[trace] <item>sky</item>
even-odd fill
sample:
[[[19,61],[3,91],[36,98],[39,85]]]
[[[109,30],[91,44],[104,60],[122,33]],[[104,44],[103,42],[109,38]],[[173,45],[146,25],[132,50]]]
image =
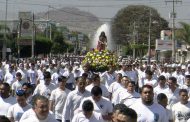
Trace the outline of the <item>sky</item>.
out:
[[[17,19],[18,17],[18,12],[21,11],[31,11],[35,13],[47,11],[65,7],[75,7],[80,9],[81,10],[89,12],[95,15],[104,23],[109,22],[116,14],[120,9],[129,5],[148,5],[158,10],[158,11],[162,17],[169,21],[171,26],[171,19],[169,19],[169,14],[172,10],[172,3],[170,2],[164,2],[167,0],[7,0],[8,2],[8,15],[7,13],[8,20]],[[176,24],[180,21],[182,21],[190,24],[190,0],[174,0],[175,1],[183,1],[181,2],[177,2],[177,4],[175,4],[175,9],[177,14],[176,23]],[[0,0],[0,18],[1,20],[5,19],[6,4],[6,0]],[[168,1],[172,1],[172,0],[168,0]]]

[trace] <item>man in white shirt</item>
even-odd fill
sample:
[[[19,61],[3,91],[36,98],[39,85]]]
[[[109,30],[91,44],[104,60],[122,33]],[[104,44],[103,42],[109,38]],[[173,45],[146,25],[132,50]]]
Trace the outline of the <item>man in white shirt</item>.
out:
[[[118,73],[116,77],[116,81],[112,83],[108,89],[108,90],[110,94],[110,99],[114,105],[116,101],[115,102],[116,98],[117,94],[116,95],[117,92],[116,91],[122,87],[121,83],[122,75],[121,73]]]
[[[77,114],[73,117],[72,122],[104,122],[104,121],[101,114],[94,111],[94,106],[92,102],[93,101],[87,100],[85,100],[82,105],[82,112],[81,112]]]
[[[168,87],[166,84],[166,80],[165,76],[161,75],[162,76],[159,76],[158,80],[158,84],[154,89],[154,95],[156,101],[156,99],[158,94],[160,93],[164,93],[164,92]]]
[[[94,86],[99,86],[102,90],[102,96],[106,97],[107,98],[111,97],[110,96],[110,95],[107,88],[106,88],[104,84],[102,84],[100,80],[100,76],[97,74],[93,74],[92,77],[92,83],[86,87],[86,90],[90,92]]]
[[[179,67],[176,67],[176,70],[173,74],[172,72],[172,76],[176,78],[177,79],[177,83],[179,86],[183,85],[185,81],[185,77],[182,73],[181,70],[181,66],[177,66]]]
[[[179,90],[180,90],[177,86],[177,79],[175,77],[171,77],[169,78],[167,84],[168,82],[168,87],[165,91],[164,89],[164,94],[166,94],[168,99],[168,106],[167,106],[169,110],[170,108],[170,111],[172,107],[175,103],[179,102]]]
[[[145,72],[146,76],[143,80],[142,83],[143,81],[143,85],[149,85],[153,86],[154,89],[157,85],[157,80],[156,80],[151,76],[153,76],[153,72],[150,70],[146,70]]]
[[[116,76],[117,74],[115,72],[115,67],[113,66],[109,66],[109,70],[105,72],[100,75],[101,79],[103,79],[105,81],[105,85],[107,89],[108,89],[112,82],[113,83],[115,80],[116,82]]]
[[[19,64],[19,68],[16,72],[16,73],[19,72],[21,73],[22,77],[22,81],[27,82],[27,70],[24,69],[24,65],[25,64],[21,63]]]
[[[35,68],[35,64],[33,63],[31,63],[30,68],[27,72],[27,76],[28,82],[29,82],[34,85],[36,86],[38,84],[37,80],[38,76],[37,72]]]
[[[17,103],[9,107],[8,111],[7,116],[11,122],[19,122],[20,119],[23,113],[32,107],[31,105],[30,107],[29,103],[28,105],[26,101],[27,99],[25,95],[26,95],[24,90],[17,90],[16,93],[16,97]]]
[[[67,97],[63,110],[62,118],[62,122],[71,122],[72,119],[75,114],[77,113],[82,99],[90,96],[91,95],[90,92],[85,89],[86,85],[86,83],[85,78],[81,77],[79,77],[78,79],[77,77],[76,84],[76,88],[75,90],[70,92]]]
[[[167,108],[168,101],[167,96],[163,93],[159,93],[157,96],[157,100],[155,101],[159,102],[157,103],[163,106],[165,108],[168,119],[169,122],[173,122],[172,111]]]
[[[65,88],[65,83],[66,85],[67,78],[63,76],[59,76],[58,79],[58,81],[59,87],[52,91],[51,95],[49,101],[50,99],[50,103],[49,106],[50,110],[54,112],[56,120],[58,120],[60,122],[62,121],[62,114],[65,103],[67,96],[70,91],[69,89]]]
[[[63,74],[63,76],[67,77],[68,79],[66,83],[66,88],[67,88],[72,91],[72,89],[73,91],[75,87],[74,85],[75,79],[73,71],[72,73],[73,69],[73,68],[70,64],[67,68],[67,69]]]
[[[15,80],[15,74],[16,74],[14,70],[14,66],[9,66],[8,72],[7,70],[6,73],[4,77],[4,81],[8,83],[9,83],[10,87]]]
[[[135,91],[135,82],[129,81],[128,82],[127,81],[125,85],[126,89],[127,90],[122,90],[124,91],[120,92],[120,99],[121,97],[120,103],[122,103],[126,105],[128,107],[129,107],[135,103],[140,97],[140,94],[136,92]]]
[[[185,76],[185,81],[184,85],[180,86],[181,89],[187,89],[190,94],[190,74]]]
[[[190,102],[188,100],[189,96],[188,95],[188,91],[185,89],[180,89],[179,94],[180,100],[181,101],[173,105],[172,110],[173,118],[175,121],[176,122],[183,122],[181,121],[186,122],[190,117]]]
[[[122,104],[119,104],[115,105],[113,109],[112,122],[137,122],[137,113],[132,109],[127,107],[126,105]]]
[[[25,112],[22,116],[20,120],[20,122],[57,122],[57,121],[53,115],[49,112],[49,105],[48,107],[49,102],[47,98],[41,95],[36,95],[33,100],[33,103],[32,108]]]
[[[93,103],[94,107],[94,111],[100,113],[101,113],[102,116],[105,121],[110,121],[112,116],[113,108],[112,103],[109,101],[110,100],[102,96],[102,91],[100,87],[98,86],[94,86],[91,91],[91,96],[87,98],[83,99],[83,100],[80,105],[79,112],[82,111],[82,105],[85,100],[91,100]]]
[[[167,122],[168,120],[167,118],[165,109],[160,105],[156,103],[154,103],[153,98],[154,100],[154,96],[153,87],[149,85],[145,85],[142,87],[141,96],[141,100],[140,100],[131,106],[131,108],[135,110],[138,115],[137,122],[146,122],[144,121],[151,122]]]
[[[8,110],[10,106],[16,103],[16,99],[10,95],[10,85],[7,83],[3,83],[1,84],[0,85],[0,115],[7,115]]]
[[[22,87],[23,83],[25,83],[22,79],[22,74],[19,72],[17,72],[16,75],[16,79],[17,79],[12,85],[12,95],[14,96],[15,95],[15,91],[20,90]]]
[[[48,98],[50,97],[52,91],[56,88],[55,84],[52,84],[51,81],[51,76],[50,72],[44,72],[44,83],[41,83],[37,85],[34,91],[33,95],[39,94],[44,96]]]

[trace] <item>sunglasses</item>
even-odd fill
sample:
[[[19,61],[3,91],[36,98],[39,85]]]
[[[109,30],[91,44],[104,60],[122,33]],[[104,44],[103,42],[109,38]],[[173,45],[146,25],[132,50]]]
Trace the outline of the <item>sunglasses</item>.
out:
[[[23,90],[17,90],[16,93],[17,96],[21,96],[25,95],[25,91]]]

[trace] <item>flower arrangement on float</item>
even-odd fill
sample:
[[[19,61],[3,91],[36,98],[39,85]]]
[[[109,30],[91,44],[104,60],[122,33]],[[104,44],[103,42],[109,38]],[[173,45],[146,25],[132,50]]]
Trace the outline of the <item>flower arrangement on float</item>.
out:
[[[116,66],[117,64],[117,57],[114,52],[113,52],[109,50],[102,50],[100,51],[96,49],[93,49],[87,53],[82,63],[83,64],[84,64],[88,63],[90,66],[91,71],[96,72],[103,72],[109,69],[109,66]]]

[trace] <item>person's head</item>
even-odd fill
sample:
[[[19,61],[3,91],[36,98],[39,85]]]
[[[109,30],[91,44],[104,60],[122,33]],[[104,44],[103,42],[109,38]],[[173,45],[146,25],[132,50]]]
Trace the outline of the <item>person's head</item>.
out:
[[[78,88],[78,89],[80,92],[84,92],[85,90],[86,85],[86,81],[84,77],[80,76],[82,77],[78,77],[76,80],[76,84]]]
[[[83,102],[82,106],[83,114],[84,114],[86,118],[90,118],[92,116],[94,108],[92,101],[88,100],[87,100]]]
[[[143,104],[148,105],[152,105],[154,96],[153,89],[154,88],[150,85],[144,85],[142,88],[141,93],[141,97]]]
[[[167,82],[168,83],[168,87],[171,89],[175,89],[177,86],[177,79],[176,78],[172,76],[171,78],[170,76]]]
[[[124,85],[122,86],[126,88],[127,87],[127,83],[131,80],[126,76],[123,76],[121,80],[121,84]]]
[[[27,99],[26,94],[24,90],[17,90],[16,93],[16,98],[17,102],[21,107],[25,107],[27,105],[26,101]]]
[[[188,95],[188,91],[185,89],[180,89],[179,94],[179,98],[181,103],[183,104],[187,104],[188,102],[189,96]]]
[[[113,122],[137,122],[137,113],[132,109],[127,107],[123,104],[116,104],[118,105],[114,106],[113,115],[113,119],[112,117]]]
[[[8,98],[10,95],[10,85],[7,83],[1,83],[0,86],[0,96],[3,98]]]
[[[150,70],[146,70],[145,72],[146,76],[147,79],[151,79],[153,74],[154,73]]]
[[[112,118],[113,122],[116,122],[117,121],[117,117],[118,115],[122,110],[127,108],[128,107],[124,104],[116,104],[113,109],[113,111]]]
[[[100,86],[100,76],[97,74],[93,74],[92,77],[92,82],[94,85],[95,86]]]
[[[190,86],[190,75],[186,75],[185,78],[185,84],[188,86]]]
[[[32,92],[32,85],[29,83],[26,82],[22,84],[22,88],[21,89],[25,91],[26,94],[31,94]]]
[[[92,82],[92,78],[88,78],[87,76],[86,81],[86,85],[90,85]]]
[[[59,88],[64,89],[66,84],[67,78],[64,76],[59,76],[58,78]]]
[[[0,122],[11,122],[6,116],[2,115],[0,115]]]
[[[46,70],[43,74],[45,83],[47,85],[49,85],[51,81],[51,73],[47,71]]]
[[[130,81],[125,85],[127,86],[127,90],[129,93],[133,93],[135,89],[135,82],[131,81]]]
[[[166,80],[165,76],[161,75],[160,77],[159,75],[158,81],[159,85],[163,87],[165,86]]]
[[[118,83],[121,83],[122,75],[121,73],[117,73],[116,80]]]
[[[21,81],[22,77],[22,74],[19,72],[17,72],[16,75],[16,79],[19,81]]]
[[[47,118],[49,113],[49,106],[48,108],[49,103],[48,98],[44,97],[46,96],[39,95],[37,95],[33,97],[33,101],[32,105],[33,103],[32,107],[34,111],[35,112],[37,117],[38,117],[39,120],[43,120]]]
[[[102,89],[98,86],[94,86],[91,91],[91,94],[94,101],[97,102],[101,99],[102,95]]]
[[[161,93],[157,95],[157,102],[165,108],[166,108],[168,102],[168,98],[167,97],[164,93]]]
[[[35,63],[32,62],[30,66],[30,68],[34,70],[35,68]]]

